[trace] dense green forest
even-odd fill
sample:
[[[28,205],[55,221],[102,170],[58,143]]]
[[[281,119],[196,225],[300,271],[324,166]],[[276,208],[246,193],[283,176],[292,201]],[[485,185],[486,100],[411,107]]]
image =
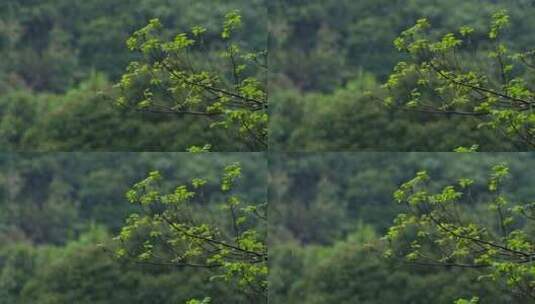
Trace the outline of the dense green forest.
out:
[[[483,267],[457,267],[449,262],[444,265],[419,264],[414,259],[414,243],[405,241],[416,236],[404,215],[411,210],[399,202],[405,199],[425,203],[421,192],[410,193],[423,172],[433,181],[426,184],[429,203],[455,194],[446,185],[459,183],[458,192],[470,185],[469,199],[456,213],[489,227],[486,231],[500,231],[494,223],[497,202],[508,219],[513,213],[531,216],[535,191],[532,170],[535,160],[531,153],[362,153],[274,154],[268,157],[262,153],[191,154],[183,153],[1,153],[0,250],[0,283],[3,303],[187,303],[264,303],[269,298],[271,303],[452,303],[458,299],[478,297],[482,303],[532,303],[518,287],[507,280],[507,275],[516,275],[521,269],[494,273]],[[510,225],[506,248],[532,251],[531,224],[521,221]],[[532,282],[531,264],[520,263],[528,273],[519,277],[519,282]],[[406,237],[388,243],[394,232],[406,233]],[[491,193],[499,188],[500,200]],[[432,253],[433,247],[421,246]]]
[[[205,64],[197,68],[198,73],[212,71],[227,73],[226,62],[219,53],[233,46],[238,49],[230,39],[221,38],[226,15],[238,8],[244,17],[234,40],[243,52],[265,52],[267,35],[267,13],[262,1],[132,1],[128,0],[112,1],[95,0],[85,1],[29,1],[9,0],[0,2],[0,53],[3,59],[0,65],[0,139],[4,150],[61,151],[99,150],[104,151],[184,151],[193,146],[203,147],[208,143],[214,151],[264,150],[265,146],[248,144],[242,133],[238,136],[232,126],[225,128],[212,128],[213,117],[199,117],[195,115],[183,115],[184,106],[168,113],[149,111],[143,107],[129,105],[130,101],[147,97],[148,92],[161,99],[159,93],[149,89],[147,82],[154,83],[133,67],[137,64],[148,67],[150,59],[128,39],[157,17],[161,25],[161,43],[186,31],[191,38],[191,28],[201,29],[204,34],[197,45],[186,51],[177,48],[168,51],[169,56],[192,56],[191,62]],[[250,77],[263,72],[246,70],[242,80],[246,82],[235,87],[242,92],[238,95],[247,97],[254,85]],[[250,121],[264,118],[247,116],[246,110],[232,114],[249,123],[249,128],[261,128]],[[179,101],[186,92],[192,95],[193,89],[183,87],[180,91],[173,91]],[[234,49],[236,64],[245,65],[242,53]],[[136,75],[135,86],[125,89],[126,79],[133,79]],[[159,73],[159,80],[172,88]],[[192,69],[188,77],[195,75]],[[144,44],[138,39],[139,47]],[[209,114],[217,114],[215,109]],[[192,58],[201,54],[201,58]],[[120,82],[120,87],[113,86]]]
[[[509,168],[509,177],[500,180],[500,192],[509,203],[503,209],[508,218],[508,208],[519,206],[531,207],[535,193],[533,174],[535,159],[533,154],[483,153],[325,153],[278,155],[270,157],[270,189],[269,193],[270,211],[269,233],[270,257],[270,300],[274,303],[452,303],[460,298],[469,299],[479,297],[481,303],[533,303],[532,296],[520,292],[518,287],[508,281],[506,275],[516,275],[521,273],[517,267],[502,269],[502,278],[491,279],[488,268],[467,268],[436,264],[420,264],[401,256],[387,259],[387,243],[383,237],[402,228],[391,229],[398,214],[411,214],[403,204],[396,204],[394,193],[399,197],[398,189],[407,189],[401,185],[409,181],[419,172],[425,170],[433,182],[428,185],[429,191],[441,193],[443,187],[462,180],[473,179],[470,195],[471,201],[463,203],[464,208],[458,211],[462,217],[487,226],[489,231],[499,230],[494,221],[496,214],[487,181],[495,176],[492,167],[506,163]],[[518,237],[523,230],[529,245],[521,245],[529,252],[533,252],[533,225],[522,221],[509,227]],[[404,246],[393,244],[395,252],[410,254],[416,247],[410,242],[416,233],[411,224],[405,224],[408,243]],[[533,264],[519,263],[528,273],[519,276],[520,280],[533,295]],[[426,245],[421,243],[422,254],[427,253]],[[400,237],[399,243],[405,243],[404,238]],[[446,244],[446,251],[452,246]],[[401,226],[404,222],[396,220]]]
[[[123,245],[130,252],[141,248],[134,243],[148,233],[139,222],[134,225],[132,214],[142,215],[142,207],[132,202],[131,190],[140,190],[135,184],[144,180],[150,172],[158,171],[161,177],[159,182],[162,195],[192,181],[198,186],[202,184],[202,195],[191,199],[192,204],[190,213],[199,215],[196,221],[210,225],[220,223],[221,231],[228,231],[227,211],[222,211],[221,205],[230,202],[243,204],[235,209],[250,206],[260,206],[265,203],[267,168],[263,154],[212,154],[193,155],[185,153],[46,153],[42,154],[1,154],[0,249],[0,303],[184,303],[188,300],[210,298],[216,303],[262,303],[265,298],[262,292],[251,296],[235,283],[239,278],[229,281],[214,276],[228,274],[228,271],[215,272],[212,268],[182,267],[177,260],[175,266],[154,260],[138,253],[140,257],[133,260],[119,256]],[[257,221],[255,231],[260,235],[254,236],[249,232],[243,239],[250,241],[253,237],[261,241],[266,238],[261,234],[266,224]],[[239,161],[242,178],[224,173],[224,168]],[[232,189],[223,190],[220,184],[224,180],[230,187],[229,178],[237,181]],[[138,237],[125,240],[125,230],[134,233]],[[250,228],[252,222],[239,224]],[[120,234],[121,242],[113,238]],[[158,248],[154,243],[155,257]],[[182,245],[175,244],[178,251]],[[165,256],[159,250],[158,256]]]
[[[382,84],[387,82],[396,65],[401,62],[409,64],[412,57],[417,62],[433,62],[433,58],[419,54],[408,54],[394,44],[395,39],[423,18],[429,22],[428,35],[416,37],[432,43],[452,31],[454,37],[464,41],[448,50],[460,57],[461,68],[458,74],[473,72],[490,82],[499,75],[496,59],[491,57],[496,40],[508,49],[502,55],[505,65],[515,64],[514,72],[503,88],[508,98],[515,95],[513,84],[519,85],[522,80],[526,83],[522,90],[528,104],[533,105],[532,70],[516,66],[524,63],[513,59],[515,53],[525,52],[533,49],[534,37],[528,34],[533,27],[531,19],[535,7],[532,1],[510,0],[431,1],[427,0],[379,1],[280,1],[269,2],[271,73],[271,148],[278,151],[451,151],[460,146],[479,145],[481,151],[526,151],[534,147],[505,128],[485,128],[480,125],[493,120],[482,113],[473,116],[455,115],[452,110],[439,114],[400,106],[407,95],[411,94],[412,85],[418,76],[408,73],[401,84],[405,86],[391,91],[393,103],[387,106],[381,100],[385,94]],[[494,14],[506,8],[510,23],[500,33],[499,40],[489,38]],[[422,100],[440,106],[443,101],[435,94],[425,93],[418,85],[433,78],[419,75],[422,79],[414,89],[419,89]],[[452,86],[453,93],[444,97],[449,102],[461,100],[456,94],[464,91],[460,84],[470,80],[459,78],[460,82]],[[527,123],[521,125],[532,132],[532,111],[517,110],[526,116]],[[474,31],[466,40],[458,31],[462,27],[470,28]],[[493,95],[486,92],[480,98],[493,99]],[[440,88],[438,84],[432,83],[431,91]],[[511,117],[506,122],[518,120]],[[446,54],[448,61],[453,56]],[[478,105],[483,101],[473,101]]]
[[[178,151],[208,149],[212,151],[266,151],[269,137],[270,150],[279,151],[343,151],[352,150],[409,151],[452,151],[457,148],[478,145],[481,151],[524,151],[533,148],[532,80],[533,38],[526,34],[532,27],[531,16],[535,10],[532,1],[512,0],[433,1],[421,0],[399,1],[163,1],[159,0],[129,1],[3,1],[0,7],[0,53],[5,58],[0,65],[1,140],[5,149],[51,151],[92,150],[111,151]],[[496,13],[504,9],[507,17],[492,36]],[[453,44],[440,50],[435,47],[450,32]],[[426,40],[429,44],[408,50],[413,38]],[[440,69],[437,76],[425,71],[428,62]],[[425,18],[425,35],[412,27]],[[268,133],[267,97],[271,103]],[[402,35],[407,48],[399,44]],[[423,72],[416,83],[416,71]],[[507,112],[501,107],[510,104]]]
[[[422,304],[535,303],[535,153],[535,42],[534,0],[0,0],[0,304],[134,303],[213,304],[225,303],[366,304],[399,303]]]

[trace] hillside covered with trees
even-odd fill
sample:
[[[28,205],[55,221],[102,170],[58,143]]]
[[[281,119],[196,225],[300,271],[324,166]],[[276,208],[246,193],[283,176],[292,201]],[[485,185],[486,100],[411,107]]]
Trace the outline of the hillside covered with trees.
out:
[[[524,151],[533,148],[532,80],[533,38],[524,34],[532,28],[530,17],[535,9],[531,1],[510,0],[436,1],[239,1],[127,1],[4,1],[0,8],[0,54],[5,58],[0,65],[1,123],[2,145],[11,150],[185,151],[189,149],[220,151],[264,151],[268,145],[274,151],[352,151],[369,150],[392,151],[452,151],[457,148],[478,145],[481,151]],[[452,44],[436,48],[448,36]],[[418,47],[412,43],[421,38],[428,43]],[[439,73],[427,72],[430,62]],[[507,15],[501,20],[495,20],[500,11]],[[413,28],[420,19],[420,23],[421,29]]]
[[[270,301],[277,303],[533,303],[533,264],[530,258],[513,252],[518,251],[529,256],[534,253],[532,211],[535,194],[533,171],[535,160],[532,154],[484,153],[316,153],[272,156],[270,170],[270,214],[269,231],[270,265]],[[430,219],[436,217],[438,224],[452,229],[436,227]]]
[[[535,303],[535,153],[535,65],[535,0],[13,0],[0,0],[0,304],[140,303],[185,304],[381,304],[386,303],[429,304]]]
[[[531,61],[535,38],[527,33],[534,27],[530,17],[535,10],[533,1],[510,0],[433,1],[421,0],[393,1],[280,1],[269,3],[271,71],[271,107],[272,149],[279,151],[450,151],[462,146],[478,145],[481,151],[525,151],[533,148],[530,142],[534,137],[523,133],[533,131],[533,95]],[[522,107],[494,115],[493,110],[501,110],[495,103],[515,104],[514,98],[525,101],[526,110]],[[451,82],[439,75],[424,72],[427,63],[433,63],[442,71],[453,74],[457,82]],[[420,36],[409,38],[414,31],[408,31],[419,21],[425,19],[427,26]],[[432,49],[433,43],[447,41],[448,37],[454,40],[453,45]],[[499,21],[499,29],[495,28],[495,14],[504,10],[508,17]],[[482,90],[467,91],[462,85],[471,82],[472,86],[479,82]],[[410,69],[422,64],[420,74]],[[407,44],[405,49],[400,43],[404,36]],[[501,77],[503,68],[507,70],[505,80]],[[520,128],[523,132],[516,132],[510,128]],[[497,30],[498,38],[490,34]],[[472,115],[458,112],[477,112]],[[424,42],[419,50],[417,42]]]
[[[259,288],[265,288],[265,262],[251,253],[248,259],[232,259],[242,251],[217,254],[199,251],[206,246],[213,249],[226,243],[241,250],[263,254],[266,228],[265,220],[256,216],[264,213],[267,166],[262,154],[197,155],[166,153],[56,153],[50,154],[2,154],[0,186],[0,303],[185,303],[190,300],[212,298],[214,303],[262,303],[267,298]],[[213,239],[217,244],[193,246],[196,236]],[[167,231],[158,224],[158,216],[164,216],[170,221]],[[150,191],[151,199],[144,195],[149,183],[156,180],[159,186]],[[184,233],[169,227],[181,227],[189,223]],[[248,279],[244,287],[241,278],[253,275],[255,279]],[[247,267],[242,271],[237,271],[234,267]],[[238,232],[240,238],[231,237]],[[233,221],[238,230],[233,231]]]
[[[151,1],[104,1],[100,0],[80,1],[8,1],[0,3],[0,54],[4,59],[0,65],[0,139],[4,150],[45,151],[185,151],[190,148],[208,145],[215,151],[251,151],[265,150],[265,139],[253,139],[241,129],[247,127],[254,136],[264,137],[265,114],[263,67],[251,64],[265,53],[267,36],[267,13],[262,1]],[[144,41],[148,23],[155,24],[159,23],[158,36],[159,54]],[[232,118],[220,118],[225,103],[259,101],[258,109],[244,106],[230,113]],[[155,62],[165,63],[171,69],[167,76],[156,68]],[[239,9],[242,18],[227,24],[232,12]],[[196,84],[204,82],[204,93],[197,85],[185,86],[184,79]],[[183,78],[171,79],[169,75],[180,71],[186,73]],[[228,74],[239,67],[240,75],[234,79]],[[221,78],[219,81],[204,79],[210,73]],[[172,103],[160,103],[163,93]],[[232,52],[233,67],[229,66],[229,52]],[[178,37],[188,37],[184,46]],[[228,86],[232,96],[222,93]],[[227,81],[237,81],[236,85],[229,85]],[[195,114],[202,110],[204,118]],[[192,37],[198,41],[191,46]],[[188,66],[182,66],[185,60],[189,61]]]

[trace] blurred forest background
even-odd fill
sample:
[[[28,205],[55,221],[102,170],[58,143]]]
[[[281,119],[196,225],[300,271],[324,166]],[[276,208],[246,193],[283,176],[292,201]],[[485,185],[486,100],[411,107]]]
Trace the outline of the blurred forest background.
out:
[[[106,151],[185,151],[189,146],[211,143],[215,151],[240,151],[245,149],[224,132],[209,129],[210,121],[196,117],[182,117],[138,112],[117,107],[111,91],[112,85],[118,82],[130,61],[138,59],[138,55],[129,51],[126,46],[126,41],[133,32],[143,27],[153,18],[159,18],[165,28],[164,37],[190,30],[193,26],[202,25],[213,34],[209,37],[205,37],[207,45],[218,40],[217,34],[222,26],[225,14],[234,9],[240,9],[245,23],[239,39],[249,42],[254,49],[265,49],[267,33],[267,16],[263,0],[204,1],[182,0],[175,1],[161,0],[122,0],[116,1],[94,0],[75,1],[61,0],[5,0],[0,2],[0,130],[0,144],[4,150],[63,151],[97,150]],[[214,55],[207,50],[206,58]]]
[[[512,24],[504,42],[516,50],[526,50],[534,45],[535,37],[528,35],[533,27],[534,2],[529,0],[395,0],[329,0],[221,1],[163,0],[121,1],[8,0],[0,2],[0,54],[4,59],[0,63],[0,144],[7,150],[43,150],[184,151],[188,146],[213,143],[213,151],[246,150],[224,132],[208,129],[209,121],[192,117],[179,117],[137,112],[116,107],[108,95],[130,61],[137,57],[126,49],[126,38],[153,18],[161,18],[167,36],[188,30],[195,25],[203,25],[210,31],[218,31],[226,12],[239,8],[245,24],[239,38],[248,42],[255,49],[265,49],[268,30],[271,77],[269,91],[271,107],[270,146],[273,151],[334,151],[357,150],[412,151],[451,151],[458,147],[478,143],[483,151],[506,151],[523,149],[492,131],[478,130],[478,120],[470,117],[434,115],[387,109],[365,95],[366,90],[375,94],[396,63],[404,58],[394,49],[393,40],[404,30],[424,16],[429,19],[437,36],[466,24],[482,32],[488,29],[492,13],[502,8],[508,9]]]
[[[208,179],[208,203],[200,207],[202,212],[219,210],[219,184],[222,168],[237,161],[241,163],[243,175],[235,192],[247,202],[257,203],[269,201],[269,229],[270,303],[450,303],[461,297],[479,296],[482,303],[509,303],[513,300],[507,289],[487,281],[478,281],[479,272],[454,268],[417,267],[382,258],[380,237],[384,234],[402,207],[394,203],[393,192],[418,171],[425,170],[439,184],[446,184],[461,178],[473,178],[476,182],[473,194],[485,191],[491,166],[503,162],[509,165],[512,178],[508,180],[503,192],[514,202],[532,202],[535,195],[534,179],[535,155],[528,153],[465,154],[461,153],[364,153],[274,154],[269,157],[269,168],[263,153],[196,154],[182,153],[104,153],[0,154],[0,303],[184,303],[187,299],[211,297],[214,303],[247,303],[236,290],[217,280],[210,279],[213,273],[201,269],[161,267],[118,262],[97,244],[107,244],[125,222],[125,217],[138,209],[127,202],[124,193],[153,170],[159,170],[164,177],[164,188],[175,187],[198,177]]]
[[[185,303],[188,299],[211,297],[215,303],[248,303],[239,292],[222,282],[210,279],[214,274],[207,269],[153,266],[145,264],[124,263],[111,258],[113,254],[98,246],[103,243],[107,247],[111,237],[116,235],[130,213],[139,211],[137,207],[128,203],[125,194],[133,185],[146,177],[150,171],[158,170],[164,178],[162,184],[163,189],[172,189],[195,178],[207,179],[204,194],[207,202],[197,210],[207,216],[213,211],[214,223],[220,209],[220,183],[224,166],[240,161],[243,176],[238,183],[234,192],[246,202],[257,204],[266,202],[267,164],[264,156],[260,153],[199,154],[177,153],[94,153],[12,154],[0,153],[0,303]]]
[[[513,298],[508,287],[477,278],[482,273],[472,269],[421,266],[383,258],[380,238],[385,235],[397,214],[404,211],[402,206],[394,203],[393,194],[401,184],[414,177],[417,172],[425,169],[438,187],[455,182],[460,178],[473,178],[476,182],[472,195],[476,198],[487,189],[486,183],[493,165],[503,163],[509,164],[511,176],[502,190],[512,202],[531,203],[535,197],[535,180],[532,168],[535,168],[535,155],[527,153],[369,153],[357,153],[286,154],[270,156],[270,183],[269,187],[270,217],[269,227],[270,263],[270,302],[275,303],[305,303],[309,304],[332,303],[451,303],[460,298],[480,297],[480,303],[530,303]],[[472,207],[473,212],[479,212],[489,203],[480,198]]]
[[[270,46],[272,79],[270,84],[271,104],[271,148],[276,151],[346,151],[350,150],[393,151],[451,151],[460,146],[469,146],[478,143],[483,151],[494,151],[525,150],[495,132],[482,131],[477,128],[479,121],[474,118],[390,110],[365,95],[366,90],[375,95],[396,64],[405,58],[394,48],[393,40],[403,31],[412,26],[421,18],[428,18],[437,37],[465,25],[473,27],[478,32],[487,32],[490,25],[490,16],[499,9],[507,9],[512,23],[503,42],[516,51],[525,51],[535,46],[535,35],[528,34],[535,25],[532,16],[535,12],[535,3],[530,0],[359,0],[312,0],[294,1],[278,0],[268,2],[269,12]],[[475,45],[487,38],[484,34],[473,37]],[[478,58],[485,59],[487,55],[482,53]]]

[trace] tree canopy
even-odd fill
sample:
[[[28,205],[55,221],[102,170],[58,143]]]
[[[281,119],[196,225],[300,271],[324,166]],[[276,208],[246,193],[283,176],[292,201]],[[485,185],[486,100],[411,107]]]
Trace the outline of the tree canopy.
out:
[[[515,51],[513,46],[506,45],[503,38],[503,32],[510,24],[510,17],[504,9],[493,14],[487,33],[476,33],[474,28],[469,26],[461,26],[457,32],[444,34],[441,39],[435,40],[429,36],[430,22],[426,19],[419,19],[416,25],[404,31],[394,42],[398,50],[407,53],[411,56],[411,61],[400,61],[384,86],[390,94],[383,101],[387,106],[398,105],[404,108],[429,113],[439,113],[477,117],[480,121],[479,127],[489,127],[506,135],[513,142],[517,142],[523,149],[533,147],[533,91],[530,85],[533,51]]]
[[[534,298],[533,279],[533,254],[534,246],[532,238],[533,203],[511,201],[512,197],[507,193],[506,180],[510,171],[505,164],[494,165],[487,181],[487,193],[479,191],[474,194],[472,189],[479,186],[472,178],[461,178],[455,184],[443,186],[442,190],[437,191],[433,189],[429,175],[424,171],[417,173],[416,177],[405,183],[394,193],[394,199],[407,207],[407,212],[399,214],[385,237],[389,244],[389,249],[385,251],[385,256],[403,256],[407,261],[423,265],[480,269],[481,274],[477,279],[494,281],[504,292],[513,293],[518,299],[526,301]]]

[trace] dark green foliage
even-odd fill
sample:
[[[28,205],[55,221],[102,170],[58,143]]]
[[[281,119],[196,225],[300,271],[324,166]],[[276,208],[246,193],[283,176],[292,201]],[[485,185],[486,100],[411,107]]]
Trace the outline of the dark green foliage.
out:
[[[488,128],[504,135],[524,149],[534,148],[535,144],[533,107],[535,94],[529,82],[532,77],[532,69],[533,51],[513,50],[517,46],[504,43],[504,33],[510,25],[510,17],[506,10],[499,10],[492,15],[487,29],[481,33],[469,26],[461,26],[458,31],[446,33],[440,38],[435,38],[429,29],[431,25],[428,19],[424,18],[418,20],[414,26],[402,32],[394,42],[397,49],[409,56],[408,60],[399,62],[383,87],[389,92],[383,102],[387,106],[398,106],[407,110],[435,114],[445,114],[470,117],[479,122],[478,128]],[[481,36],[489,36],[485,40]]]
[[[469,38],[477,53],[463,61],[465,65],[485,68],[488,75],[493,73],[484,47],[488,40],[488,25],[492,14],[501,9],[508,9],[511,24],[501,41],[512,50],[523,51],[532,49],[535,44],[535,40],[532,35],[526,35],[534,25],[529,16],[535,11],[533,2],[502,0],[495,1],[477,0],[430,1],[426,0],[394,1],[387,0],[371,1],[288,1],[280,0],[270,2],[270,30],[272,35],[271,62],[272,113],[271,121],[273,149],[285,151],[356,151],[367,150],[390,151],[453,151],[456,147],[480,144],[481,151],[527,151],[530,147],[510,134],[505,135],[499,130],[481,130],[478,126],[481,121],[474,117],[464,117],[391,109],[369,97],[366,91],[375,96],[382,90],[378,84],[384,82],[396,64],[401,61],[406,61],[408,56],[397,51],[393,42],[401,32],[415,24],[418,19],[427,18],[433,26],[428,33],[432,40],[440,39],[445,32],[456,31],[465,24],[475,29],[477,34]],[[409,92],[394,91],[394,98],[403,99]]]
[[[141,54],[142,60],[131,62],[121,80],[116,86],[119,90],[118,105],[122,107],[131,108],[144,112],[173,116],[177,119],[190,116],[203,118],[209,122],[210,128],[225,130],[234,136],[237,142],[243,142],[252,151],[267,149],[267,93],[266,88],[267,60],[267,49],[253,50],[247,41],[235,41],[236,32],[240,31],[244,25],[240,11],[235,9],[226,14],[219,32],[220,39],[208,42],[216,33],[209,32],[204,26],[196,25],[189,31],[176,34],[172,40],[164,35],[163,26],[159,19],[152,19],[148,25],[135,32],[127,41],[128,50]],[[213,49],[208,55],[206,49]]]
[[[458,146],[470,146],[476,142],[480,143],[480,149],[484,151],[514,150],[516,147],[511,143],[507,143],[504,136],[497,136],[494,131],[477,129],[477,120],[453,115],[438,118],[424,113],[412,112],[401,109],[388,109],[378,102],[372,101],[363,92],[372,89],[376,84],[371,75],[363,75],[342,89],[338,89],[331,93],[304,93],[291,89],[273,94],[273,98],[279,101],[272,105],[273,114],[270,118],[272,149],[283,151],[342,151],[350,150],[359,151],[424,151],[451,151]],[[479,140],[485,138],[484,142]]]
[[[266,203],[248,203],[244,194],[234,191],[242,174],[240,165],[235,163],[225,168],[219,183],[219,192],[210,193],[207,180],[201,177],[196,177],[186,184],[175,186],[173,190],[167,193],[162,192],[163,178],[158,171],[151,172],[147,178],[135,184],[126,194],[128,201],[138,207],[139,211],[131,214],[115,240],[114,256],[126,262],[170,267],[199,269],[212,273],[211,280],[224,282],[237,294],[241,294],[244,300],[256,303],[267,303],[267,263],[268,255],[266,243]]]
[[[169,37],[179,32],[188,31],[195,25],[203,25],[209,34],[203,37],[204,46],[195,60],[204,64],[206,58],[218,57],[221,49],[219,33],[224,17],[228,12],[239,8],[243,18],[243,29],[235,36],[235,41],[247,41],[250,52],[260,52],[266,49],[266,11],[262,0],[248,1],[237,0],[228,2],[182,0],[176,1],[147,0],[143,1],[124,0],[114,1],[95,0],[83,1],[58,0],[38,1],[22,1],[7,0],[0,3],[0,55],[3,59],[0,63],[0,132],[5,150],[71,151],[77,150],[132,151],[185,151],[192,146],[202,146],[209,142],[215,151],[264,150],[265,146],[252,148],[231,131],[209,128],[213,121],[174,115],[141,114],[116,107],[111,83],[119,82],[129,63],[142,57],[130,51],[127,46],[127,39],[154,18],[159,18],[164,26],[161,37]],[[267,116],[262,114],[245,118],[251,125],[260,121],[265,127]],[[265,136],[265,130],[260,125],[259,130]],[[252,89],[250,83],[243,88]]]
[[[110,257],[97,243],[106,241],[108,237],[102,229],[95,229],[85,234],[78,240],[71,242],[64,248],[42,247],[34,254],[33,260],[29,260],[30,272],[31,277],[18,281],[25,284],[23,289],[18,293],[14,294],[10,303],[18,301],[22,303],[143,303],[151,302],[164,303],[185,303],[189,298],[208,295],[213,296],[219,296],[221,300],[235,302],[240,298],[229,293],[225,293],[223,284],[214,283],[209,280],[210,273],[184,269],[171,269],[162,267],[146,266],[136,266],[121,264]]]
[[[271,299],[276,302],[295,303],[452,303],[458,299],[479,296],[481,303],[530,303],[529,299],[518,297],[504,280],[480,280],[480,276],[489,272],[476,268],[461,268],[420,265],[397,259],[386,259],[383,255],[384,244],[380,240],[380,235],[385,235],[398,213],[407,212],[402,206],[393,203],[393,193],[407,180],[423,169],[437,182],[429,185],[430,191],[439,192],[450,180],[454,181],[469,176],[478,181],[471,186],[471,195],[477,199],[465,215],[491,227],[495,226],[495,213],[487,212],[488,185],[484,182],[489,176],[488,168],[497,163],[507,162],[510,166],[511,178],[504,181],[508,200],[514,206],[513,202],[531,202],[535,196],[534,181],[530,168],[535,162],[532,153],[523,153],[323,153],[319,154],[288,154],[271,157],[271,179],[269,196],[270,206],[270,265]],[[531,235],[531,224],[525,233]],[[400,237],[401,244],[406,239]]]
[[[12,92],[0,98],[5,107],[0,127],[4,147],[11,150],[68,151],[184,151],[191,145],[202,145],[208,142],[214,142],[214,148],[222,151],[246,148],[234,143],[225,131],[210,130],[206,132],[209,128],[209,121],[201,122],[191,117],[183,117],[179,119],[173,116],[162,116],[150,113],[143,113],[118,107],[113,100],[104,95],[112,88],[102,76],[95,75],[90,79],[82,83],[79,87],[71,90],[64,95],[50,94],[31,94],[20,91]]]
[[[360,226],[358,231],[349,236],[347,240],[339,241],[332,247],[309,246],[301,247],[291,244],[275,247],[272,251],[272,258],[270,271],[272,278],[272,301],[290,303],[342,303],[346,304],[355,303],[451,303],[460,296],[468,297],[476,293],[484,295],[481,299],[498,303],[507,303],[511,298],[506,295],[501,295],[501,290],[493,290],[494,285],[477,282],[477,273],[467,273],[454,269],[445,270],[402,266],[389,263],[383,259],[367,245],[377,240],[372,227]]]
[[[111,237],[119,232],[129,214],[140,211],[139,207],[128,203],[125,193],[150,171],[157,170],[167,177],[161,184],[162,190],[173,189],[179,184],[191,182],[192,178],[203,177],[206,181],[203,187],[204,202],[194,212],[209,223],[216,222],[228,228],[229,221],[219,221],[231,213],[220,210],[220,204],[227,195],[235,195],[245,202],[265,202],[266,163],[261,153],[239,154],[139,153],[23,153],[18,154],[0,154],[0,296],[0,303],[148,303],[183,303],[193,298],[211,297],[214,303],[251,303],[242,293],[230,288],[228,282],[212,278],[216,274],[209,269],[194,269],[164,265],[149,265],[118,261],[109,250],[113,243]],[[234,191],[222,194],[220,180],[224,167],[238,161],[241,165],[242,180],[234,186]],[[260,223],[257,237],[249,232],[242,240],[244,248],[253,247],[252,240],[266,234]],[[242,228],[252,224],[249,220]]]
[[[265,178],[262,174],[265,170],[265,164],[260,154],[244,155],[239,154],[224,156],[219,160],[218,156],[156,153],[96,153],[92,154],[80,153],[41,154],[29,153],[27,154],[6,154],[7,162],[3,164],[1,177],[6,188],[1,204],[1,214],[5,214],[7,221],[2,222],[4,229],[11,232],[14,239],[25,238],[37,243],[48,243],[61,244],[88,228],[92,222],[104,225],[115,231],[122,225],[124,217],[133,209],[125,200],[125,193],[134,183],[142,179],[148,171],[159,170],[174,181],[187,181],[193,176],[205,176],[213,181],[219,174],[216,170],[224,168],[224,160],[231,162],[240,160],[247,178],[239,185],[240,189],[249,189],[252,201],[261,201],[265,192],[263,182]],[[207,193],[215,192],[216,187],[212,182]]]
[[[479,280],[487,280],[497,285],[507,286],[507,293],[523,302],[534,299],[533,253],[535,249],[532,238],[533,224],[532,214],[534,206],[530,198],[525,202],[510,194],[507,183],[509,176],[509,168],[504,164],[494,165],[482,191],[481,182],[468,177],[459,178],[455,183],[436,185],[426,171],[419,171],[414,178],[404,183],[394,193],[394,201],[405,206],[405,210],[397,216],[384,239],[388,242],[385,257],[398,257],[410,263],[458,268],[475,269],[480,272]]]
[[[0,303],[5,304],[17,302],[24,287],[31,278],[34,272],[36,254],[36,250],[28,244],[22,243],[5,246],[0,247]]]

